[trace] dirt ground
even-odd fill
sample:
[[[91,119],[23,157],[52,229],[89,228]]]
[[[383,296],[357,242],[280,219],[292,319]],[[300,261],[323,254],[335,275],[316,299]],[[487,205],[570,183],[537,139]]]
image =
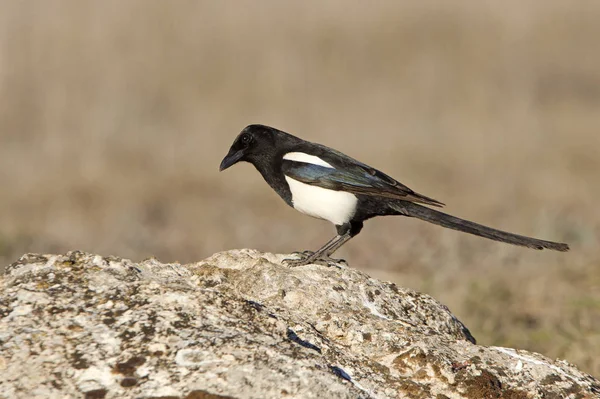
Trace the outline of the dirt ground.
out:
[[[355,268],[429,294],[448,305],[482,344],[524,348],[569,361],[600,377],[600,149],[600,1],[419,2],[273,1],[204,2],[200,1],[48,1],[0,2],[0,262],[6,265],[25,252],[63,252],[76,249],[137,259],[155,256],[164,261],[193,262],[225,249],[246,247],[281,253],[318,247],[335,233],[330,224],[303,216],[285,205],[248,164],[219,173],[217,167],[234,137],[247,123],[265,123],[338,149],[388,173],[415,190],[446,203],[448,213],[514,232],[571,244],[570,253],[529,250],[496,243],[404,218],[381,218],[367,222],[364,231],[339,252]]]

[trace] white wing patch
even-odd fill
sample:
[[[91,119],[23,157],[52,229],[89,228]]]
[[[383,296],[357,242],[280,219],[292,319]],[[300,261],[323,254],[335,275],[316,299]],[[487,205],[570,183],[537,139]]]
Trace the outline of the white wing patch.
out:
[[[340,225],[349,222],[355,213],[358,200],[356,196],[348,192],[331,190],[316,186],[309,185],[285,176],[287,182],[292,194],[292,203],[294,208],[299,211],[310,216],[330,221],[336,225]]]
[[[288,160],[306,163],[322,166],[330,168],[333,168],[333,166],[320,158],[316,156],[300,152],[291,152],[284,155],[282,159]]]

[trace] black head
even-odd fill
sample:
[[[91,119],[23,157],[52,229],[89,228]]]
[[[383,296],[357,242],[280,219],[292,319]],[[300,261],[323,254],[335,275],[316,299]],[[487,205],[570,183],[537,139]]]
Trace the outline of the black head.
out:
[[[239,162],[244,161],[254,163],[261,158],[263,158],[274,152],[275,142],[275,136],[279,130],[263,125],[249,125],[241,131],[232,144],[228,153],[222,161],[220,165],[220,172]]]

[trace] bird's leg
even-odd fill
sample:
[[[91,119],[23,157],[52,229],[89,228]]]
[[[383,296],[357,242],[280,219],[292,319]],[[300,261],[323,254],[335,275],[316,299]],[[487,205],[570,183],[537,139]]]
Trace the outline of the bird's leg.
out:
[[[319,249],[316,251],[308,251],[310,250],[303,251],[299,251],[292,253],[299,256],[299,259],[284,259],[284,262],[288,264],[293,267],[298,266],[314,263],[314,260],[321,254],[328,249],[340,239],[340,235],[336,235]]]
[[[346,263],[345,259],[335,259],[330,257],[331,253],[332,254],[346,242],[352,237],[348,233],[343,235],[339,235],[335,237],[335,241],[330,241],[329,245],[324,246],[315,252],[310,258],[312,258],[311,263],[321,264],[327,266],[336,265],[340,263]]]
[[[332,258],[331,255],[344,244],[352,237],[349,233],[339,237],[339,239],[327,248],[323,248],[314,255],[315,259],[313,263],[321,264],[329,266],[336,266],[342,263],[347,264],[346,260],[339,258],[341,259]]]
[[[295,267],[310,264],[321,264],[330,266],[330,265],[339,263],[344,260],[334,259],[330,257],[331,254],[348,240],[352,237],[348,233],[343,235],[337,235],[315,252],[310,251],[306,251],[296,254],[300,255],[300,259],[284,259],[284,262],[291,267]]]
[[[301,258],[299,259],[305,259],[315,254],[315,251],[306,250],[304,251],[296,251],[291,254],[297,255]],[[335,236],[324,245],[321,249],[325,248],[331,245],[338,237],[339,236]]]
[[[353,237],[348,233],[339,237],[341,238],[338,240],[325,250],[323,251],[322,256],[329,258],[333,253],[349,240]],[[345,260],[341,259],[339,260],[343,261]]]
[[[306,251],[300,255],[300,259],[286,259],[283,261],[292,267],[305,265],[314,263],[328,265],[326,266],[336,265],[341,262],[346,262],[342,259],[334,259],[330,257],[333,253],[343,245],[351,238],[358,234],[361,230],[363,226],[363,222],[351,222],[336,226],[338,234],[318,250],[314,252]]]

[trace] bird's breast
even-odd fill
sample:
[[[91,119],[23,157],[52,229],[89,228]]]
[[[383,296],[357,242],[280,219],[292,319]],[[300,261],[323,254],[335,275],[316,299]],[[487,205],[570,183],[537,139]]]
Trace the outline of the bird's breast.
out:
[[[330,221],[336,225],[340,225],[346,223],[351,220],[355,213],[358,200],[356,196],[348,192],[331,190],[307,184],[285,176],[291,192],[292,198],[292,204],[295,209],[310,216]]]

